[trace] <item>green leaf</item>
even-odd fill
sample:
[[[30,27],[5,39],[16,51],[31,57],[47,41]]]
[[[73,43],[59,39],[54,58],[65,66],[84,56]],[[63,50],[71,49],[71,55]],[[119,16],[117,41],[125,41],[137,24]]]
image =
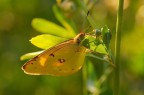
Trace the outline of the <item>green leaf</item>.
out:
[[[39,35],[35,37],[33,37],[30,41],[31,43],[36,46],[43,49],[47,49],[54,46],[55,45],[64,41],[68,39],[64,38],[63,38],[51,35],[47,34],[41,34],[43,35]]]
[[[68,38],[72,38],[75,36],[73,35],[69,32],[69,31],[62,27],[50,21],[40,18],[36,18],[32,20],[32,24],[33,28],[40,32],[44,33],[48,33],[49,34],[58,36]]]
[[[105,27],[101,28],[102,33],[103,37],[103,42],[106,46],[106,47],[108,50],[110,46],[110,42],[112,35],[110,31],[107,26],[103,26]]]
[[[21,60],[23,60],[30,59],[43,52],[44,51],[38,51],[36,52],[28,53],[21,56],[20,59]]]
[[[94,49],[98,46],[94,44],[95,38],[90,35],[87,35],[84,40],[83,39],[82,45],[89,49],[94,51]]]
[[[96,51],[96,52],[104,54],[108,54],[105,48],[105,46],[104,46],[101,44],[97,46]]]
[[[70,18],[66,18],[66,17],[62,11],[61,11],[59,7],[55,5],[54,7],[53,5],[53,9],[55,16],[64,27],[69,31],[70,35],[71,35],[75,36],[76,30],[77,32],[75,24],[73,22]]]
[[[104,45],[99,43],[99,40],[95,39],[93,36],[89,35],[88,34],[84,40],[83,39],[82,45],[91,50],[95,52],[101,53],[104,54],[108,54]]]

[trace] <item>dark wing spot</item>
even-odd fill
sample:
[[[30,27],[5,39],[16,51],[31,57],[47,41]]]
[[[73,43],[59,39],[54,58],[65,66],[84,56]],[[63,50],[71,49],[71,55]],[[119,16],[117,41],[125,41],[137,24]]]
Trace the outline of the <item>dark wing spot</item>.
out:
[[[32,64],[33,64],[33,62],[29,63]]]
[[[55,57],[55,56],[52,52],[49,56]]]
[[[61,63],[64,63],[65,61],[65,59],[59,59],[57,60]]]

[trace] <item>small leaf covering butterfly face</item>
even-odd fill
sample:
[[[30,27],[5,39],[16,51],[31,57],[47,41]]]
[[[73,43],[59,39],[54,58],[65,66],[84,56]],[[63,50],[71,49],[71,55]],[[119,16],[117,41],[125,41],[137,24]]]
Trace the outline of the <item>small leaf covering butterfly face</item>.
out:
[[[77,72],[82,66],[84,62],[85,57],[86,49],[84,46],[80,45],[81,40],[84,38],[85,34],[83,33],[79,33],[75,38],[64,42],[53,47],[47,50],[30,60],[23,65],[22,68],[26,74],[35,75],[48,75],[63,76],[71,74]]]

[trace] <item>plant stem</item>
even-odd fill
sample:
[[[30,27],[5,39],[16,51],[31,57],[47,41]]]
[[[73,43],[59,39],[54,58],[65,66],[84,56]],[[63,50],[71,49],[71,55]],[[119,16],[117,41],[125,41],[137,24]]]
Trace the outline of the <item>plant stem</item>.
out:
[[[116,31],[115,47],[115,63],[116,67],[114,73],[114,90],[113,95],[119,95],[119,87],[120,81],[119,77],[120,69],[120,52],[121,38],[122,24],[123,9],[123,4],[124,0],[119,0],[119,4],[117,16]]]
[[[82,69],[82,73],[83,83],[83,95],[87,95],[87,65],[86,67],[87,63],[86,65],[87,61],[87,58],[86,61]]]

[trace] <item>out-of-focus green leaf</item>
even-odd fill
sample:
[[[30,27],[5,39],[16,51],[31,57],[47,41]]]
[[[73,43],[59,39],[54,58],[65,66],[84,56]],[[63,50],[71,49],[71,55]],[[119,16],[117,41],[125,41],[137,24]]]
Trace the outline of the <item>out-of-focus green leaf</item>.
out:
[[[137,75],[144,76],[144,63],[143,65],[144,61],[144,53],[142,50],[141,53],[140,53],[136,55],[132,56],[131,61],[129,64],[129,67],[132,71],[133,72]]]
[[[76,30],[77,32],[76,27],[72,20],[67,18],[66,17],[63,13],[58,6],[53,6],[53,9],[55,16],[66,29],[68,30],[69,34],[75,36]]]
[[[36,46],[43,49],[47,49],[53,46],[66,40],[68,39],[64,38],[63,38],[51,35],[47,34],[42,34],[44,35],[41,35],[34,37],[30,40],[31,43]]]
[[[62,27],[54,23],[44,19],[38,18],[36,18],[32,20],[32,24],[33,28],[40,32],[44,33],[48,33],[49,34],[58,36],[68,38],[73,38],[74,36],[75,35],[70,32],[72,31],[69,31]]]
[[[87,77],[88,75],[87,87],[89,92],[94,95],[98,95],[99,92],[100,94],[99,88],[96,87],[96,83],[98,80],[95,68],[94,69],[94,64],[92,63],[93,62],[88,60],[87,63],[88,61],[87,66]]]
[[[44,51],[38,51],[36,52],[28,53],[21,56],[20,59],[21,60],[23,60],[30,59],[43,52]]]

